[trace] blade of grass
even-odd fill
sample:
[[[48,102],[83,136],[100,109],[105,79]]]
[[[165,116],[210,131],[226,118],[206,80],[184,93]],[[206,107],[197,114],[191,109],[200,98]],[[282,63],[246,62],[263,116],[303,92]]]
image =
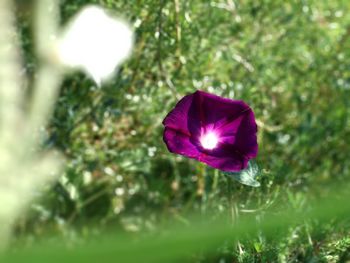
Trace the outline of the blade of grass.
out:
[[[301,224],[307,220],[316,219],[320,222],[328,222],[332,220],[348,218],[350,211],[350,207],[348,204],[350,194],[346,192],[346,188],[335,189],[332,195],[318,200],[310,205],[310,209],[302,212],[286,209],[277,214],[269,213],[259,224],[254,217],[246,217],[233,226],[224,218],[214,221],[197,217],[192,218],[190,227],[184,227],[183,225],[173,224],[165,228],[161,235],[152,235],[135,240],[117,233],[113,234],[109,234],[103,239],[93,241],[83,246],[78,246],[73,249],[68,249],[63,246],[47,245],[42,245],[32,248],[3,255],[3,262],[13,263],[26,262],[49,262],[53,263],[57,262],[121,262],[125,263],[132,262],[176,262],[188,258],[195,253],[201,251],[209,254],[214,252],[218,245],[226,241],[235,242],[239,239],[262,233],[267,237],[277,238],[292,225]]]

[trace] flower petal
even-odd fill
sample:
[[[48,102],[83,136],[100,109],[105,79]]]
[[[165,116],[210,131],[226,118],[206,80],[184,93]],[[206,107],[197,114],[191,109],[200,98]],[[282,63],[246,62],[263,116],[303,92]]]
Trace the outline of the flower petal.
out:
[[[216,168],[226,172],[236,172],[241,171],[241,170],[246,168],[248,164],[248,160],[238,153],[236,152],[231,152],[229,153],[223,153],[220,155],[204,155],[202,154],[198,160],[205,163],[210,166],[214,168]]]
[[[258,150],[257,137],[256,135],[257,131],[257,127],[253,111],[249,111],[249,113],[245,115],[237,132],[235,143],[234,145],[239,152],[244,155],[248,158],[255,158],[257,154]]]
[[[186,156],[190,158],[194,158],[198,159],[198,157],[200,153],[197,147],[190,141],[190,137],[186,134],[181,132],[181,131],[166,127],[164,132],[163,139],[166,144],[169,151],[175,153],[180,154]]]
[[[57,49],[57,54],[60,61],[63,65],[82,69],[92,76],[95,81],[99,84],[103,81],[109,79],[115,71],[117,67],[128,57],[131,51],[133,43],[133,33],[128,24],[108,14],[105,10],[98,6],[92,5],[88,5],[81,10],[78,14],[76,14],[68,25],[60,34],[58,38]]]
[[[190,137],[191,135],[187,125],[188,121],[189,110],[192,103],[193,98],[193,94],[184,97],[178,102],[173,110],[168,113],[168,114],[163,121],[164,126],[180,132]]]
[[[201,91],[196,91],[193,95],[193,104],[191,108],[190,113],[197,115],[197,118],[199,118],[201,126],[206,126],[212,124],[216,124],[222,122],[231,122],[233,121],[250,109],[248,105],[242,101],[237,100],[233,100],[221,97],[216,95]]]

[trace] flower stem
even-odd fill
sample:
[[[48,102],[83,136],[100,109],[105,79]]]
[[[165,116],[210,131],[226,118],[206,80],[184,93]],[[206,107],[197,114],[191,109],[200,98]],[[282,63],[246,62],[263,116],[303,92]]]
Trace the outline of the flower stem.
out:
[[[212,191],[215,193],[217,189],[218,185],[219,174],[219,170],[217,169],[215,169],[214,172],[213,182],[212,187]]]
[[[233,190],[232,192],[233,186],[233,181],[231,178],[227,177],[226,176],[227,182],[227,196],[229,208],[229,219],[232,224],[232,225],[236,222],[237,216],[236,210],[237,211],[235,202],[234,201]]]

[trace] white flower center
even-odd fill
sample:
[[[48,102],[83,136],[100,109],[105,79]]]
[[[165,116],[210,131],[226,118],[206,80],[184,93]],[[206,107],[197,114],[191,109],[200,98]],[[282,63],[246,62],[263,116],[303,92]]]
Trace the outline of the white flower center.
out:
[[[201,144],[203,148],[210,150],[214,149],[217,146],[218,142],[218,136],[213,132],[209,132],[201,136],[200,141]]]

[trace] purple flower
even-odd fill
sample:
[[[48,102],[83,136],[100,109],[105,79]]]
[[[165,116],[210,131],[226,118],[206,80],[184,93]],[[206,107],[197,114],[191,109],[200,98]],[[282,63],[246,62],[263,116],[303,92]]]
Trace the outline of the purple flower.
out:
[[[193,158],[210,166],[226,172],[236,172],[245,169],[248,165],[249,160],[256,157],[258,151],[257,136],[257,127],[252,109],[243,101],[224,98],[198,90],[194,93],[184,97],[177,103],[175,107],[166,117],[163,122],[165,128],[163,138],[170,152]]]

